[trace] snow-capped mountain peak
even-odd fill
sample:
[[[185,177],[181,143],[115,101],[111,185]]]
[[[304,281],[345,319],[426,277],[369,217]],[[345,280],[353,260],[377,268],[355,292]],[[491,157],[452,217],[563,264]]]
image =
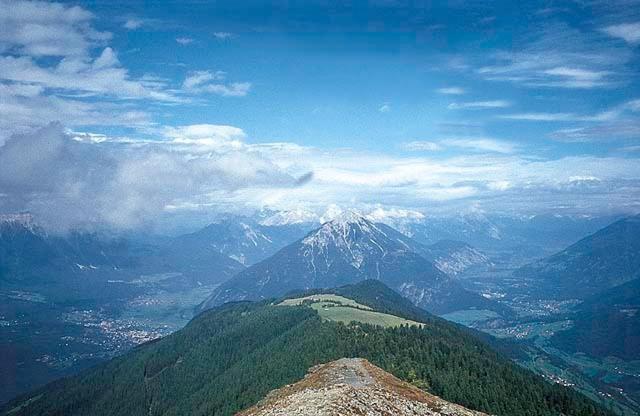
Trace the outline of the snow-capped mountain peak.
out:
[[[46,235],[43,229],[37,225],[32,215],[28,213],[21,213],[19,214],[0,214],[0,233],[2,232],[2,228],[6,230],[11,229],[15,230],[18,229],[25,230],[31,233],[35,234],[39,234]]]
[[[296,224],[314,223],[318,223],[319,221],[318,217],[312,212],[301,209],[295,209],[297,210],[281,211],[276,212],[260,221],[260,224],[264,226],[280,226]]]
[[[351,211],[346,211],[330,221],[326,222],[318,229],[305,237],[302,242],[303,255],[311,260],[311,264],[317,264],[318,259],[322,258],[324,263],[334,261],[336,252],[346,261],[358,270],[369,260],[377,262],[391,251],[406,250],[406,245],[401,241],[392,239],[388,234],[388,230],[383,229],[383,225],[373,223],[358,213]]]

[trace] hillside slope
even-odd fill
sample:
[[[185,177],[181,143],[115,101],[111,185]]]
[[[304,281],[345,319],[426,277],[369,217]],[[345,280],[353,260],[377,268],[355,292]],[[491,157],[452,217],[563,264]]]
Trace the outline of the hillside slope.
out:
[[[340,415],[347,416],[364,416],[385,415],[408,416],[479,416],[486,415],[445,401],[427,393],[410,384],[400,380],[363,359],[353,358],[349,360],[345,358],[311,368],[304,379],[294,384],[272,392],[257,405],[238,414],[238,416],[270,416],[277,415],[322,416]]]
[[[587,300],[576,307],[572,316],[573,326],[568,330],[556,333],[552,339],[553,344],[566,351],[575,352],[583,352],[596,357],[604,357],[613,356],[627,360],[640,360],[640,278],[605,291]]]
[[[270,391],[301,379],[310,367],[345,357],[362,357],[392,374],[448,401],[491,414],[509,416],[569,414],[587,416],[608,414],[595,404],[570,389],[551,384],[515,365],[461,328],[409,305],[404,315],[405,304],[394,302],[398,295],[378,282],[369,281],[334,291],[374,310],[421,322],[423,326],[380,327],[360,323],[348,324],[321,319],[314,309],[304,306],[279,306],[266,302],[228,304],[201,314],[183,329],[160,340],[142,345],[129,353],[77,376],[61,380],[10,403],[3,409],[6,415],[109,415],[113,416],[162,415],[230,415],[254,405]]]
[[[620,220],[581,240],[562,251],[554,255],[516,270],[514,276],[531,280],[538,294],[558,298],[586,298],[599,292],[635,279],[640,278],[640,216],[634,216]]]

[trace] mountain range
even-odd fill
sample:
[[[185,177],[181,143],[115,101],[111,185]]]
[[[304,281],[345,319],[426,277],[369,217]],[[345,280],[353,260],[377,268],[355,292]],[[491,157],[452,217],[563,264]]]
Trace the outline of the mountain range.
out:
[[[172,239],[172,245],[182,246],[187,250],[200,250],[207,249],[213,252],[227,256],[247,267],[269,257],[288,244],[306,234],[312,228],[305,224],[287,224],[265,225],[247,217],[227,217],[208,225],[194,232],[178,236]]]
[[[436,255],[442,255],[443,247],[437,253],[385,224],[375,223],[351,211],[343,215],[326,223],[303,238],[287,246],[271,257],[244,270],[214,290],[212,294],[201,306],[200,311],[230,301],[262,299],[282,295],[293,290],[334,287],[373,278],[381,281],[398,291],[419,306],[432,312],[442,314],[456,310],[473,308],[494,310],[508,314],[508,308],[467,290],[426,258]]]

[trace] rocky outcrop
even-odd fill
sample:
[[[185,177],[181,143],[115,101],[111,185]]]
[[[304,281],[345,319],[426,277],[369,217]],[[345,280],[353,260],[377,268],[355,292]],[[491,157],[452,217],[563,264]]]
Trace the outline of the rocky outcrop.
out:
[[[345,358],[326,364],[313,367],[304,379],[296,383],[271,392],[266,398],[256,405],[238,414],[238,416],[283,416],[287,415],[308,416],[419,416],[486,416],[484,413],[473,411],[458,405],[450,403],[436,396],[427,393],[410,384],[402,381],[365,360],[356,358],[350,359]]]

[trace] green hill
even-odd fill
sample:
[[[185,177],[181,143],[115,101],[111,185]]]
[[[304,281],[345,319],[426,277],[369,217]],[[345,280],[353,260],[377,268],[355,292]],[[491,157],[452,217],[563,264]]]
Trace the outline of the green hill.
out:
[[[406,319],[390,314],[374,311],[370,307],[358,303],[342,296],[331,294],[321,294],[298,298],[288,299],[276,304],[279,306],[308,306],[317,311],[320,317],[324,320],[340,322],[347,324],[355,322],[386,327],[398,327],[404,325],[409,325],[422,326],[423,324],[418,322]]]
[[[493,414],[509,416],[577,415],[584,416],[609,414],[594,403],[570,389],[551,384],[517,366],[459,327],[418,309],[379,282],[366,281],[359,284],[332,290],[333,294],[349,299],[378,313],[391,315],[425,324],[387,327],[360,323],[349,324],[323,319],[314,308],[305,305],[282,307],[273,303],[282,302],[233,303],[202,313],[182,330],[160,340],[145,344],[125,355],[73,377],[60,380],[8,404],[2,412],[13,415],[111,415],[115,416],[158,415],[230,415],[254,404],[272,390],[301,379],[311,366],[343,357],[362,357],[400,378],[452,402]]]

